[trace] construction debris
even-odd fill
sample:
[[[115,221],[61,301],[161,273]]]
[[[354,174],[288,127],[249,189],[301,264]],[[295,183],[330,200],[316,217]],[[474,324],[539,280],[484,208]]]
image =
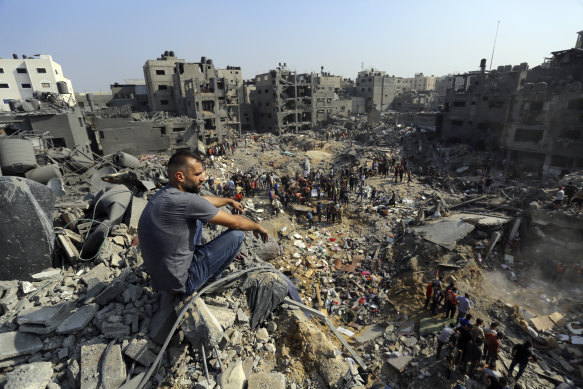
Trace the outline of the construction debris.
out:
[[[267,267],[216,286],[195,300],[180,324],[175,323],[187,301],[153,290],[142,262],[137,235],[137,221],[148,200],[167,181],[164,164],[170,153],[135,156],[122,152],[95,161],[91,166],[74,171],[62,163],[58,198],[49,179],[45,185],[20,177],[0,177],[1,206],[4,275],[0,284],[0,377],[6,387],[47,387],[120,388],[155,386],[213,388],[274,387],[331,387],[450,388],[458,379],[475,388],[482,377],[454,371],[449,381],[443,360],[436,360],[437,335],[453,320],[423,309],[427,284],[441,276],[444,287],[454,282],[459,295],[470,294],[472,321],[497,322],[506,335],[501,345],[498,371],[505,375],[514,345],[530,339],[539,364],[530,364],[520,382],[528,388],[575,387],[583,382],[581,259],[580,240],[583,222],[577,205],[554,206],[555,188],[564,181],[520,181],[507,178],[503,170],[492,169],[493,183],[486,194],[477,185],[484,162],[491,157],[456,145],[440,144],[426,131],[385,123],[372,116],[350,124],[350,136],[342,136],[342,120],[321,130],[292,135],[246,134],[206,166],[206,192],[224,196],[243,192],[244,215],[264,224],[274,238],[265,247],[248,234],[238,259],[229,266],[228,275],[256,266]],[[205,228],[202,237],[208,241],[220,233],[222,228]],[[372,132],[366,121],[371,119],[378,131]],[[407,166],[402,179],[398,166]]]

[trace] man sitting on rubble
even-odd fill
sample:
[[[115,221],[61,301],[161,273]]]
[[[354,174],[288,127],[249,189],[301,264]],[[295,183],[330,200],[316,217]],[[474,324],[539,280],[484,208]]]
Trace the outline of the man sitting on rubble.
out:
[[[240,215],[230,214],[217,208],[228,205],[242,213],[243,209],[241,204],[231,199],[198,195],[205,178],[201,162],[191,151],[181,150],[174,154],[168,162],[168,171],[169,183],[155,194],[149,201],[140,218],[138,228],[139,240],[145,266],[152,279],[152,286],[156,289],[174,295],[191,294],[199,288],[211,277],[219,278],[222,272],[237,255],[244,239],[244,234],[240,231],[253,231],[256,236],[260,236],[265,243],[269,235],[263,226]],[[227,227],[229,228],[207,244],[201,245],[202,229],[204,222]]]

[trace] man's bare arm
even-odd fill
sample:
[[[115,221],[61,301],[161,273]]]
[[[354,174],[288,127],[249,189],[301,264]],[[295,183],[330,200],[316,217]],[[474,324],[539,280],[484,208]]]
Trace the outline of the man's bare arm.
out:
[[[256,237],[261,236],[262,241],[266,243],[269,237],[268,233],[263,226],[243,216],[230,214],[221,210],[219,210],[217,214],[209,221],[210,223],[224,226],[231,229],[245,231],[252,231]]]
[[[235,209],[241,212],[243,211],[243,207],[241,203],[231,199],[227,198],[220,197],[208,195],[204,195],[206,196],[201,196],[208,201],[213,205],[218,208],[228,205],[232,206]]]

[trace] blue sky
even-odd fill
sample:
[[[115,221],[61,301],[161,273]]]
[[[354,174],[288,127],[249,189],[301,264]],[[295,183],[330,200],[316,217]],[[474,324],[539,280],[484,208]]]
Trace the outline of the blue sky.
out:
[[[410,77],[417,73],[440,75],[477,69],[481,58],[490,59],[498,19],[500,24],[493,66],[528,62],[531,67],[538,65],[553,51],[572,48],[576,40],[576,32],[583,30],[583,0],[531,1],[518,0],[473,2],[465,1],[318,1],[202,1],[62,0],[0,0],[3,37],[0,41],[0,58],[11,58],[12,54],[49,54],[60,64],[78,92],[109,91],[109,85],[130,78],[143,78],[142,66],[147,59],[154,59],[166,50],[174,50],[177,56],[191,62],[199,61],[201,56],[212,58],[218,67],[241,66],[245,80],[275,67],[280,62],[286,62],[289,68],[302,72],[319,71],[322,65],[327,72],[354,79],[361,67],[380,69],[397,76]]]

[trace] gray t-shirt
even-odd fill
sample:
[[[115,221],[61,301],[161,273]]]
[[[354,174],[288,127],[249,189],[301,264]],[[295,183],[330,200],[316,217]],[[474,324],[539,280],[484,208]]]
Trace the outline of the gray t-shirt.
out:
[[[145,208],[139,220],[138,231],[140,246],[145,266],[151,276],[153,288],[170,293],[184,293],[188,274],[188,269],[191,264],[195,247],[194,236],[195,238],[197,220],[206,223],[218,213],[218,209],[201,196],[186,192],[182,192],[168,184],[152,197]]]

